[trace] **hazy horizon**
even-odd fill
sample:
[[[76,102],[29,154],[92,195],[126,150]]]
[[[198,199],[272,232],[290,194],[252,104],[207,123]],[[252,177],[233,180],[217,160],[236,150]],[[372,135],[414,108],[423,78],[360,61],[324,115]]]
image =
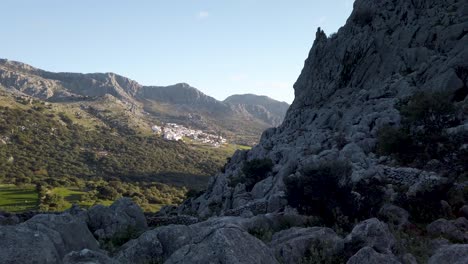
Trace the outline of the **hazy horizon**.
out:
[[[15,27],[4,27],[0,31],[11,39],[0,44],[1,58],[23,62],[46,71],[91,73],[96,72],[112,72],[132,79],[143,85],[165,86],[184,82],[221,101],[233,94],[252,94],[265,95],[274,99],[291,103],[294,98],[293,85],[299,75],[315,37],[316,27],[322,27],[328,35],[335,32],[344,24],[352,9],[352,0],[336,0],[319,3],[305,0],[297,1],[293,4],[279,1],[256,1],[240,0],[235,3],[219,3],[213,0],[199,1],[172,1],[166,4],[159,1],[141,1],[138,6],[126,1],[98,2],[87,0],[78,2],[44,1],[14,1],[8,0],[4,2],[5,18]]]

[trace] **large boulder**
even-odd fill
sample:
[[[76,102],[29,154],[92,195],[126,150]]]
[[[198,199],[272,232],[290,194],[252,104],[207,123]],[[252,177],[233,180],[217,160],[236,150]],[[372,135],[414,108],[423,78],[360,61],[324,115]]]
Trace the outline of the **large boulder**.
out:
[[[373,264],[377,263],[382,264],[401,264],[394,255],[388,254],[384,254],[376,252],[373,248],[369,247],[365,247],[360,250],[354,255],[345,263],[350,264]]]
[[[0,227],[0,258],[3,263],[60,263],[63,257],[68,253],[72,251],[78,251],[86,248],[94,250],[99,250],[99,245],[87,227],[85,222],[68,214],[55,215],[53,214],[44,214],[35,216],[29,220],[17,226],[4,226]]]
[[[378,252],[387,254],[391,253],[392,249],[395,244],[395,238],[389,230],[388,226],[384,223],[375,218],[372,218],[357,224],[349,235],[345,239],[346,248],[350,251],[356,251],[363,247],[370,247],[374,249]]]
[[[323,227],[300,228],[296,227],[287,230],[281,231],[273,235],[272,240],[269,245],[273,250],[277,259],[285,263],[300,263],[307,258],[313,258],[332,259],[343,255],[344,244],[343,239],[338,236],[332,229]]]
[[[409,219],[409,213],[404,209],[400,207],[390,204],[385,204],[380,210],[378,216],[379,214],[379,218],[386,222],[387,224],[397,230],[400,230],[406,226],[410,224]]]
[[[121,198],[108,207],[101,205],[94,206],[87,211],[87,219],[88,225],[94,236],[100,240],[110,240],[120,238],[132,237],[136,234],[143,233],[147,228],[147,223],[143,212],[140,207],[129,198]]]
[[[169,225],[171,226],[166,226],[147,231],[137,238],[128,242],[122,246],[115,256],[116,259],[123,264],[142,264],[151,263],[164,260],[171,256],[175,251],[189,243],[191,241],[193,234],[191,227],[180,225]]]
[[[462,242],[468,242],[468,220],[463,217],[451,221],[444,219],[439,219],[433,222],[426,227],[427,231],[429,235],[436,237],[443,237],[449,239],[453,241]]]
[[[0,258],[4,264],[15,264],[20,263],[24,264],[43,263],[57,264],[60,263],[61,257],[57,251],[53,242],[47,235],[39,231],[34,231],[24,226],[0,226]]]
[[[265,264],[273,264],[278,263],[270,249],[261,241],[252,236],[245,231],[235,226],[227,226],[220,228],[215,228],[200,230],[190,243],[176,251],[172,255],[165,263],[168,264],[180,264],[184,263],[191,264],[220,263],[225,263],[248,264],[252,263]]]
[[[468,244],[454,244],[456,245],[445,246],[436,251],[436,253],[429,259],[428,264],[438,264],[442,263],[447,264],[464,264],[468,263]]]

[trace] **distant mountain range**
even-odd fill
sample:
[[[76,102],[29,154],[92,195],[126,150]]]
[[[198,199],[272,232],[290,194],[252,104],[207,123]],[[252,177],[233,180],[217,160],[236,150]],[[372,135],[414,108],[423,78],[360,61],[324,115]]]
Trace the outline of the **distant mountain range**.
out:
[[[20,62],[0,59],[0,85],[10,92],[28,95],[48,102],[68,104],[82,102],[86,104],[91,104],[103,111],[115,111],[111,109],[103,109],[102,100],[118,101],[123,104],[126,111],[133,113],[129,117],[143,119],[144,123],[159,122],[173,122],[223,135],[235,143],[251,145],[256,143],[263,130],[280,125],[289,107],[287,103],[277,101],[267,97],[250,94],[229,96],[225,101],[219,101],[207,95],[185,83],[181,83],[169,86],[144,86],[128,78],[112,73],[93,73],[89,74],[73,73],[57,73],[45,71]],[[130,124],[135,121],[127,120]]]

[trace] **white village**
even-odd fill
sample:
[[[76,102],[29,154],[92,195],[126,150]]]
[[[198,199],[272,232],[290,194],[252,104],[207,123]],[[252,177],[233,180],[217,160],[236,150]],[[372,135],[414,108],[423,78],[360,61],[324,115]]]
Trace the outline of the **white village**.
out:
[[[188,128],[182,125],[174,123],[166,123],[161,126],[153,125],[152,128],[153,133],[160,135],[166,140],[171,141],[175,141],[184,140],[184,137],[201,143],[208,144],[212,145],[214,147],[218,147],[222,145],[227,143],[227,140],[221,136],[212,134],[206,133],[201,130],[197,130]]]

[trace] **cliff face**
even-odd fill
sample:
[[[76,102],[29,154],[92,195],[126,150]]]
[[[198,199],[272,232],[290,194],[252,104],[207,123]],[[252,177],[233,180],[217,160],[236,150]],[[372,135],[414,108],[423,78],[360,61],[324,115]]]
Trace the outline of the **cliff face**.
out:
[[[213,177],[205,194],[195,199],[190,200],[177,209],[179,213],[196,212],[203,217],[220,214],[252,214],[271,212],[284,208],[286,204],[284,178],[298,173],[303,167],[327,161],[343,160],[351,163],[353,173],[349,180],[355,182],[376,178],[413,190],[422,186],[430,179],[443,182],[443,178],[430,171],[398,167],[376,155],[377,132],[386,125],[399,126],[402,119],[397,104],[420,91],[430,92],[441,91],[459,96],[454,100],[466,108],[468,88],[468,5],[463,1],[383,1],[361,0],[355,2],[354,10],[344,27],[329,37],[319,28],[316,34],[316,39],[307,59],[302,72],[294,86],[296,96],[281,126],[265,131],[258,146],[250,151],[236,153],[226,167],[226,172]],[[232,178],[241,173],[244,162],[269,157],[275,165],[270,176],[256,184],[250,192],[241,184],[232,187]]]

